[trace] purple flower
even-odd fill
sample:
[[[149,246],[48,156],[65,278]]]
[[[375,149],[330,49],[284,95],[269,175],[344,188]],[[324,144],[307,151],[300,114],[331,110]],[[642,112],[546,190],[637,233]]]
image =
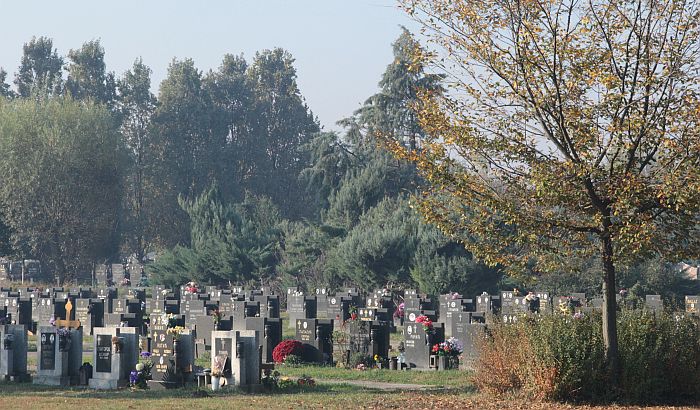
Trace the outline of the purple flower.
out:
[[[130,374],[130,382],[131,384],[135,384],[138,380],[139,376],[139,372],[135,371],[131,371]]]
[[[51,326],[55,326],[55,322],[56,320],[54,316],[53,315],[49,321],[49,323]]]
[[[145,352],[141,352],[140,355],[143,358],[149,358],[151,357],[151,353],[146,351]]]

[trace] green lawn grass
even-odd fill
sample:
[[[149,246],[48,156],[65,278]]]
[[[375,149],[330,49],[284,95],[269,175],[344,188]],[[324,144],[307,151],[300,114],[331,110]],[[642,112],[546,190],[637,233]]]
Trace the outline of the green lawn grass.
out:
[[[374,369],[361,371],[335,367],[306,365],[293,367],[277,364],[276,369],[283,376],[300,376],[305,375],[321,380],[357,380],[409,384],[416,384],[447,387],[453,389],[471,390],[471,385],[469,381],[471,376],[470,372],[454,370],[446,371],[419,371],[415,370],[401,371],[382,369]]]
[[[109,391],[98,391],[74,388],[59,388],[21,384],[0,383],[0,408],[25,408],[29,402],[33,409],[48,409],[77,407],[107,409],[142,408],[192,409],[271,408],[354,408],[362,407],[383,408],[400,408],[415,394],[408,392],[389,392],[342,384],[320,385],[313,388],[284,390],[261,394],[245,394],[235,390],[216,392],[206,391],[208,397],[200,398],[196,389],[177,389],[162,391],[150,390],[133,392],[129,390]],[[468,393],[452,392],[449,397],[470,397]]]

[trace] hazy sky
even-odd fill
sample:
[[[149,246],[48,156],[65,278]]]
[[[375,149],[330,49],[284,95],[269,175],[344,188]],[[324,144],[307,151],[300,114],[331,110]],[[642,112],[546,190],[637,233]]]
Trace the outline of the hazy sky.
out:
[[[205,71],[218,67],[224,53],[243,54],[250,63],[257,50],[284,47],[295,57],[299,87],[308,104],[326,129],[336,129],[334,122],[349,115],[368,97],[376,91],[379,78],[392,59],[391,43],[400,35],[400,24],[414,29],[417,25],[398,9],[394,0],[214,0],[207,1],[153,0],[115,0],[111,1],[77,0],[58,2],[24,0],[3,2],[0,29],[0,66],[7,70],[10,83],[21,59],[22,45],[35,35],[52,37],[60,55],[66,55],[69,49],[78,48],[87,40],[100,39],[106,53],[107,68],[121,76],[140,55],[153,72],[153,90],[156,91],[173,57],[181,58],[192,57],[199,69]]]

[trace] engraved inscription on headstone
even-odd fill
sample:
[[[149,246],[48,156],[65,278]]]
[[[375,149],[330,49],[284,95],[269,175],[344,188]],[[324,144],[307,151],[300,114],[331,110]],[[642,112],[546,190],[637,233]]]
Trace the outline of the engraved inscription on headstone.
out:
[[[40,344],[41,342],[41,352],[40,365],[42,370],[55,370],[55,354],[56,334],[52,332],[48,333],[41,333]]]
[[[112,346],[111,335],[97,335],[97,354],[95,371],[98,372],[111,373],[112,351]]]

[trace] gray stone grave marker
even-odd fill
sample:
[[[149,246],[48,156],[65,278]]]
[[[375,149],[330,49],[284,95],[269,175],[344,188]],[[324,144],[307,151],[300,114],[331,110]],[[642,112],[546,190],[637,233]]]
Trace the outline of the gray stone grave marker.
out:
[[[128,385],[130,372],[134,370],[138,359],[138,351],[139,337],[135,328],[116,328],[101,328],[94,328],[95,333],[93,344],[93,376],[88,383],[90,387],[96,389],[117,389]],[[118,344],[113,343],[116,337]]]
[[[229,385],[237,386],[246,390],[255,390],[259,388],[260,382],[260,363],[259,342],[257,333],[253,330],[239,331],[214,331],[212,334],[212,369],[214,366],[214,358],[223,356],[227,357],[230,364],[230,373],[225,372],[224,377],[226,377]]]
[[[27,370],[27,329],[22,325],[2,325],[0,328],[0,378],[5,381],[29,381],[29,376]]]

